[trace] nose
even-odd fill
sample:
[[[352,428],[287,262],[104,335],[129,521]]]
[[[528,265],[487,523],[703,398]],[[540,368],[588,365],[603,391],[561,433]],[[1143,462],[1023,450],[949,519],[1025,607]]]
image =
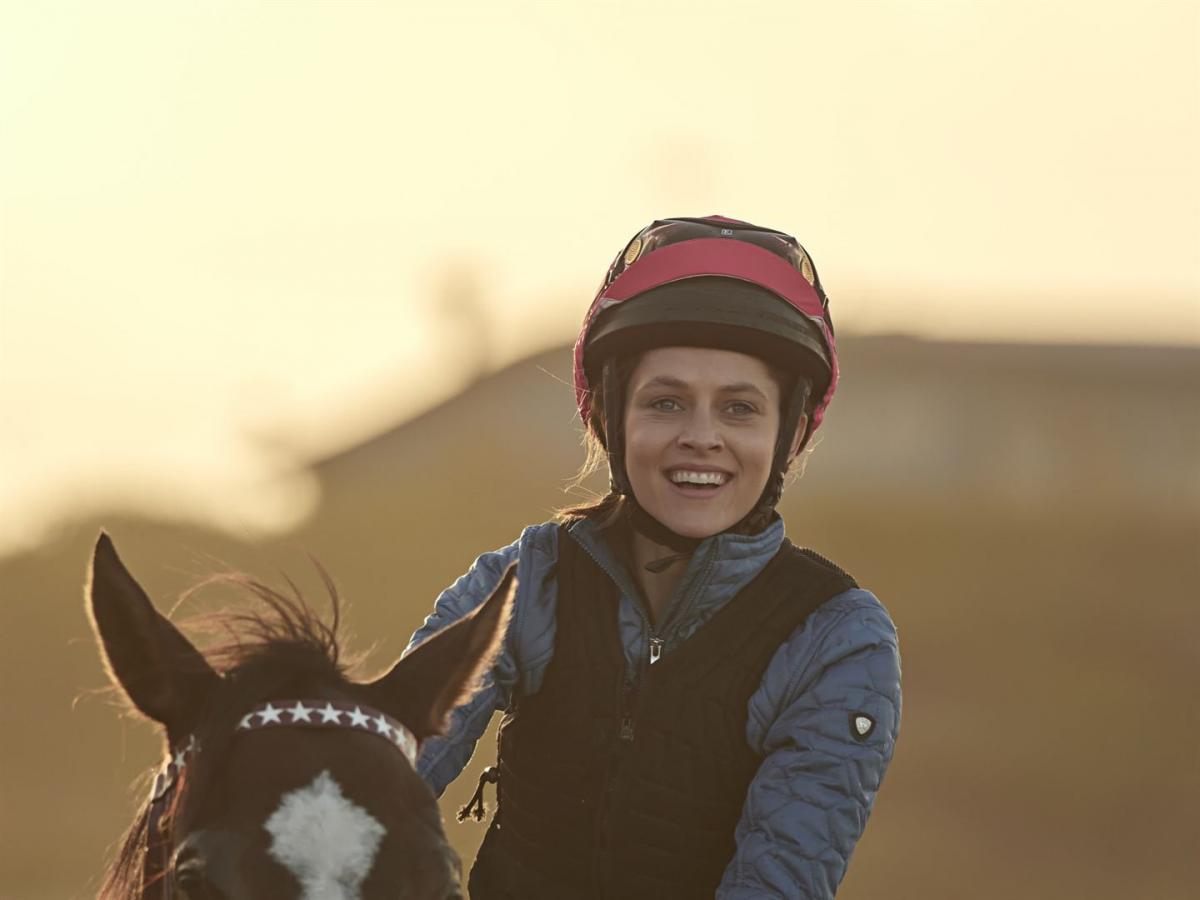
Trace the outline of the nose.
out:
[[[200,897],[206,898],[213,897],[223,900],[234,900],[251,897],[239,873],[239,865],[249,842],[245,837],[235,832],[212,829],[194,831],[181,841],[175,852],[172,876],[179,895],[185,898]]]
[[[701,449],[709,451],[720,450],[724,445],[723,437],[717,419],[705,408],[698,406],[685,421],[682,429],[677,439],[679,446],[691,449]]]

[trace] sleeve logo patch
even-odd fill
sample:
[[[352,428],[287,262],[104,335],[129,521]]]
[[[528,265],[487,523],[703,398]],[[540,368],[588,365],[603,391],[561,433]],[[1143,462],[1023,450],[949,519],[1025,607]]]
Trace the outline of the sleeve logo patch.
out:
[[[872,717],[862,712],[855,712],[850,715],[851,732],[853,737],[860,742],[865,740],[873,731],[876,723]]]

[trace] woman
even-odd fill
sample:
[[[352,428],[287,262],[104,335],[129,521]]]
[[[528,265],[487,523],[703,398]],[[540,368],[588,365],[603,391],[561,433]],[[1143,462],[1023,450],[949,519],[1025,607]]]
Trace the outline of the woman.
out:
[[[611,489],[599,503],[567,510],[557,521],[529,527],[513,545],[482,556],[437,602],[435,611],[413,638],[414,645],[481,603],[514,562],[520,586],[504,645],[481,693],[453,714],[448,732],[424,746],[417,769],[438,795],[461,771],[494,711],[503,710],[497,767],[484,775],[498,782],[499,805],[469,879],[472,900],[536,900],[540,898],[825,898],[834,896],[893,753],[900,718],[900,664],[895,628],[881,603],[829,560],[789,544],[776,508],[787,472],[817,428],[837,386],[837,356],[827,300],[807,252],[787,234],[716,216],[656,221],[638,233],[613,262],[585,320],[575,351],[575,394],[595,453],[609,465]]]

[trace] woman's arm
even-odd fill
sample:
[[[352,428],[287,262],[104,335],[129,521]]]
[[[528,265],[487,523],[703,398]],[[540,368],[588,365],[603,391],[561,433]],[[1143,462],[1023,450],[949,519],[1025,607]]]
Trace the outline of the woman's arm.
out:
[[[549,523],[526,528],[518,541],[499,550],[479,556],[469,570],[439,596],[432,613],[412,637],[406,651],[479,606],[495,588],[507,567],[516,559],[518,584],[513,611],[501,650],[491,670],[483,677],[481,690],[467,703],[453,711],[446,734],[425,741],[417,761],[417,772],[439,797],[465,766],[495,711],[506,709],[519,679],[526,689],[538,683],[553,647],[552,597],[546,597],[546,584],[556,546],[556,526]]]
[[[773,658],[759,691],[751,698],[748,739],[764,758],[751,784],[736,833],[737,849],[717,893],[718,900],[764,900],[770,898],[817,900],[834,897],[855,846],[864,829],[894,749],[901,714],[900,659],[895,628],[884,607],[868,592],[855,588],[823,604]]]
[[[454,780],[470,758],[477,740],[486,728],[493,712],[506,705],[517,674],[513,643],[513,624],[516,618],[516,604],[503,645],[490,672],[484,675],[480,691],[467,703],[453,711],[446,734],[425,741],[417,761],[417,771],[439,797],[450,782]],[[441,629],[454,622],[481,604],[498,584],[503,573],[518,556],[520,540],[502,549],[479,556],[467,573],[458,579],[438,597],[434,610],[411,638],[406,653]],[[518,601],[520,597],[520,585],[518,581]],[[518,565],[518,580],[522,574]]]

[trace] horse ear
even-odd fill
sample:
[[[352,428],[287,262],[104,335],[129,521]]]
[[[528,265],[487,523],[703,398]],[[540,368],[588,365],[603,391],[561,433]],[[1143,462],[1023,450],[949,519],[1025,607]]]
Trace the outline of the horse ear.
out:
[[[481,678],[491,667],[502,646],[517,589],[516,566],[514,561],[505,572],[496,588],[482,605],[456,622],[439,631],[405,654],[388,673],[370,684],[385,706],[412,730],[419,740],[444,732],[449,713],[476,693]]]
[[[86,591],[92,626],[100,644],[110,678],[142,713],[165,726],[173,742],[188,732],[206,695],[220,679],[198,650],[164,617],[155,610],[149,598],[120,560],[108,535],[102,531],[94,549]]]

